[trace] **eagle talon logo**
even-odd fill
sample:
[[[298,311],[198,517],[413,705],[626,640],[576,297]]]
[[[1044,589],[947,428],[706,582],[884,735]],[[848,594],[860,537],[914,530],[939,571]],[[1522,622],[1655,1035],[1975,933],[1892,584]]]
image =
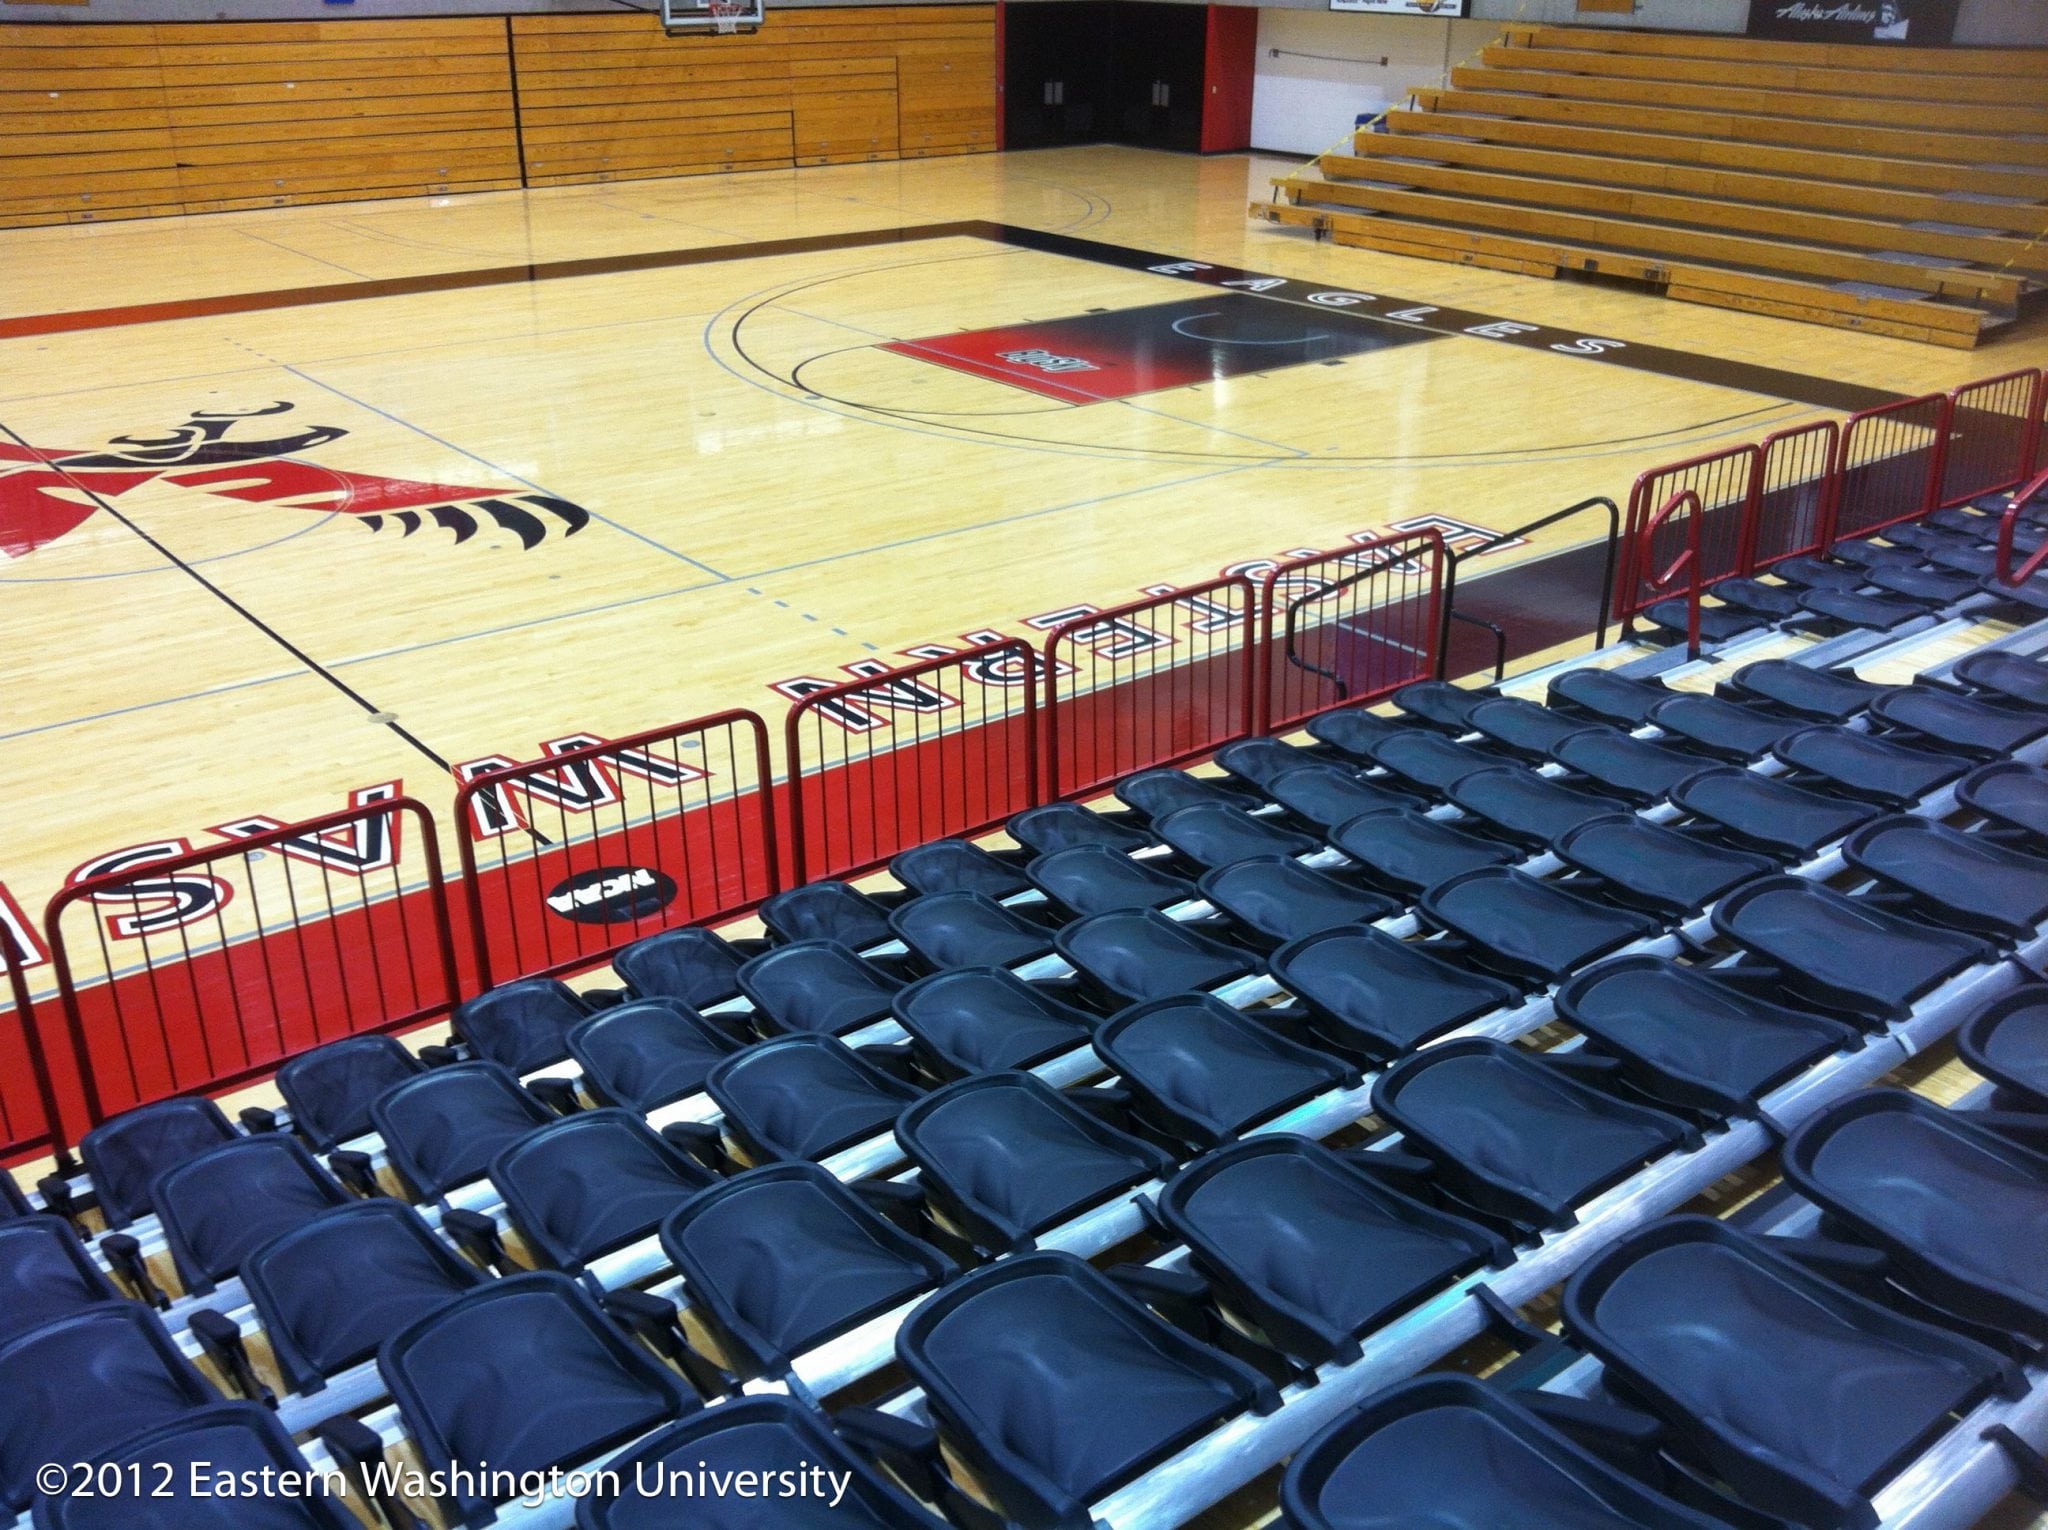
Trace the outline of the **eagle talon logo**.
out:
[[[99,504],[156,481],[243,503],[319,514],[352,516],[377,533],[390,519],[407,538],[429,524],[452,533],[455,546],[471,540],[486,521],[513,535],[530,551],[558,524],[564,537],[587,526],[590,512],[575,504],[540,492],[425,482],[329,469],[298,456],[347,436],[345,428],[323,425],[279,430],[295,404],[281,401],[244,411],[196,411],[161,434],[115,436],[99,449],[72,452],[0,442],[0,559],[19,559],[67,535],[93,516]]]
[[[548,526],[533,510],[542,511],[561,519],[565,536],[572,535],[589,522],[589,512],[569,502],[535,493],[524,493],[512,496],[498,496],[470,501],[435,505],[422,510],[402,510],[388,513],[399,526],[401,536],[410,536],[428,520],[453,533],[457,546],[476,535],[479,514],[520,538],[523,550],[531,549],[546,537]],[[386,516],[380,513],[360,515],[362,520],[373,532],[381,529]]]

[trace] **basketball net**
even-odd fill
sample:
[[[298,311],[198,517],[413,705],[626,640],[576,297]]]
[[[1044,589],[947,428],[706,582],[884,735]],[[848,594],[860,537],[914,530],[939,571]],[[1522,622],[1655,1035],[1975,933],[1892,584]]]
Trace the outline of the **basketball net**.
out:
[[[746,9],[745,0],[708,0],[708,8],[715,32],[722,35],[732,35],[737,33],[741,18]]]

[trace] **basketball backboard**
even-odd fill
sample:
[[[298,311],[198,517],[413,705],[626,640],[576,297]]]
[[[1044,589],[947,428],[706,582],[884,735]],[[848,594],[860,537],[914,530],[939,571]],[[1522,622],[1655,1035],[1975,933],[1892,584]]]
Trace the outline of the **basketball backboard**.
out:
[[[763,0],[662,0],[661,17],[665,32],[672,36],[689,33],[729,33],[758,30],[763,21]]]

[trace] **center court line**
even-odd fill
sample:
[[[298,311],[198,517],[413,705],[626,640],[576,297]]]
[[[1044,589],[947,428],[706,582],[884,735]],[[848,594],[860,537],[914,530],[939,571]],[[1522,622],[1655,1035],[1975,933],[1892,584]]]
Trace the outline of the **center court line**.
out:
[[[301,527],[271,539],[232,551],[185,560],[176,565],[167,563],[147,567],[77,575],[21,576],[0,575],[0,585],[27,585],[88,582],[154,576],[231,560],[279,546],[315,531],[332,519],[334,512],[314,511],[318,518]]]
[[[367,273],[353,269],[338,262],[291,246],[239,226],[234,232],[277,250],[311,261],[360,280],[370,279]]]
[[[1310,449],[1303,447],[1292,447],[1221,426],[1189,419],[1152,406],[1141,404],[1131,397],[1124,397],[1113,400],[1128,408],[1179,424],[1228,436],[1290,454],[1292,458],[1306,458],[1312,456]]]
[[[463,456],[542,495],[556,497],[553,491],[394,413],[349,393],[289,363],[275,361],[281,369],[354,405],[375,414]],[[688,564],[720,582],[727,582],[733,577],[594,510],[591,518],[666,555]]]

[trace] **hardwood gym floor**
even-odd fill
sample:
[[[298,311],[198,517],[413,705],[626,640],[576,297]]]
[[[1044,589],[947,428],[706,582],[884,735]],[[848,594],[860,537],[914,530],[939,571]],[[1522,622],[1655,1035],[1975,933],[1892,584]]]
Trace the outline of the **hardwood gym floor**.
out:
[[[1497,530],[1595,493],[1622,498],[1638,471],[1810,417],[2048,360],[2048,332],[2038,322],[1971,354],[1657,301],[1622,288],[1552,282],[1328,247],[1244,218],[1281,161],[1091,148],[0,232],[0,800],[8,803],[0,881],[28,911],[93,856],[259,813],[287,820],[343,806],[352,790],[392,781],[444,808],[452,765],[580,732],[614,735],[738,704],[780,715],[772,681],[842,675],[842,665],[1094,603],[1427,516]],[[1130,350],[1131,372],[1094,392],[1054,368],[1029,388],[989,347],[1041,353],[1075,328],[1011,330],[1065,318]],[[1486,560],[1503,566],[1595,535],[1591,521]],[[1225,266],[1298,281],[1224,292]]]

